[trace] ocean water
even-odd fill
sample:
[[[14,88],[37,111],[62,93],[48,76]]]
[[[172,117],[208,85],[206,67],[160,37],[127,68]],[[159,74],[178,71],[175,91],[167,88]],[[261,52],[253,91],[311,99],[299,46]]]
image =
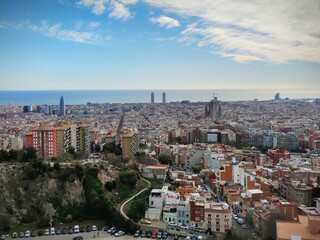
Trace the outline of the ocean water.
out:
[[[46,91],[42,90],[36,91],[0,91],[0,105],[6,105],[10,104],[15,105],[34,105],[41,104],[58,105],[61,96],[64,96],[65,104],[86,104],[87,102],[96,103],[149,103],[151,100],[151,92],[154,92],[155,96],[155,102],[162,102],[162,93],[166,92],[166,102],[173,102],[185,100],[189,100],[192,102],[205,102],[211,100],[213,97],[213,91],[220,101],[237,101],[258,99],[259,100],[267,100],[274,99],[274,95],[279,92],[281,98],[299,99],[303,98],[306,99],[320,98],[320,90],[281,90],[277,91],[273,90],[245,90],[243,89],[239,90],[235,89],[231,90],[215,90],[209,89],[207,90],[71,90],[58,90]]]

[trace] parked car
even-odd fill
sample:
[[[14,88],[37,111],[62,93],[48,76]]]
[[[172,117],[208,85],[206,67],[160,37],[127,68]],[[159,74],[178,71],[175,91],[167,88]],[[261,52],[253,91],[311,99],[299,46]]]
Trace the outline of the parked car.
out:
[[[62,232],[60,228],[59,227],[56,231],[56,235],[61,235]]]
[[[109,227],[107,226],[106,225],[103,229],[104,231],[108,231]]]
[[[92,230],[91,226],[87,226],[86,228],[86,232],[91,232]]]
[[[162,235],[162,239],[167,239],[168,237],[168,232],[166,231],[164,231]]]
[[[13,232],[12,237],[13,238],[17,238],[18,237],[18,233],[17,232]]]
[[[146,231],[144,230],[142,230],[140,234],[141,239],[142,238],[145,238],[146,236]]]
[[[152,234],[151,238],[155,239],[157,237],[157,233],[153,231]]]
[[[43,231],[38,231],[38,236],[43,236],[44,235]]]
[[[146,238],[151,238],[152,234],[152,231],[146,231]]]
[[[188,229],[188,226],[187,226],[183,224],[178,226],[182,229]]]
[[[83,227],[80,227],[80,232],[85,232],[86,231],[85,227],[81,226]]]
[[[103,227],[100,225],[97,227],[98,231],[101,231]]]
[[[92,227],[92,231],[97,231],[97,229],[96,225],[93,225]]]
[[[121,230],[115,233],[115,237],[121,236],[125,234],[125,232]]]
[[[119,232],[117,231],[119,230],[115,229],[111,231],[110,234],[111,235],[115,235],[115,233]]]
[[[73,234],[74,232],[72,227],[70,226],[68,230],[68,234]]]
[[[168,225],[172,227],[177,227],[178,225],[174,222],[169,222]]]
[[[79,233],[80,231],[80,229],[79,225],[75,225],[73,229],[74,234],[75,233]]]
[[[108,229],[107,232],[108,233],[110,233],[117,228],[114,227],[112,227]]]
[[[22,238],[24,237],[24,232],[20,232],[19,237]]]
[[[31,236],[31,233],[28,229],[25,233],[24,237],[28,238],[29,237]]]
[[[237,224],[238,222],[241,226],[244,222],[245,221],[241,218],[239,218],[235,221],[237,221]]]
[[[36,237],[37,235],[35,230],[32,230],[31,233],[31,237]]]
[[[150,221],[146,219],[143,219],[139,222],[142,224],[151,224],[151,221]]]
[[[6,236],[5,238],[5,235],[1,235],[0,238],[0,240],[5,240]]]
[[[173,240],[179,240],[179,236],[177,235],[176,234],[173,238]]]
[[[67,228],[63,228],[62,230],[62,234],[67,234],[68,232]]]
[[[139,237],[140,233],[140,230],[136,230],[134,234],[134,237]]]
[[[55,235],[55,228],[52,227],[50,230],[50,235]]]
[[[240,225],[243,227],[241,228],[247,229],[247,225],[245,224]]]

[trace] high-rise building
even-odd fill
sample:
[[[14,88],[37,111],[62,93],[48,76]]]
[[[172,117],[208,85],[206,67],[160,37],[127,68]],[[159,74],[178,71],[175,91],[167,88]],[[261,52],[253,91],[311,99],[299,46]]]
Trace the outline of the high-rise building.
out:
[[[32,112],[32,106],[28,105],[24,105],[26,106],[23,106],[23,112],[25,113]]]
[[[164,91],[162,94],[162,103],[165,104],[166,102],[166,93]]]
[[[276,93],[275,96],[275,100],[280,100],[281,98],[280,97],[280,93]]]
[[[31,129],[31,133],[26,134],[26,145],[33,147],[37,150],[39,156],[44,158],[55,157],[59,157],[68,151],[70,147],[73,147],[77,153],[89,153],[90,150],[89,145],[89,136],[88,129],[89,125],[81,123],[80,124],[66,123],[60,123],[56,125],[52,126],[45,123],[41,123],[40,126],[35,127]]]
[[[60,101],[60,114],[61,116],[65,115],[65,107],[64,98],[65,97],[61,96]]]
[[[125,157],[131,157],[138,151],[139,147],[139,132],[137,131],[131,131],[129,132],[128,132],[123,135],[122,136],[122,156]]]
[[[151,92],[151,103],[154,103],[154,92]]]

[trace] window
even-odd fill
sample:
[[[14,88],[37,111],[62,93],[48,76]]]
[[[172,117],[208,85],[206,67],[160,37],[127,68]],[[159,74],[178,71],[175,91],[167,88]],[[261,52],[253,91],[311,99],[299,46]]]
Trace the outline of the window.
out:
[[[208,214],[208,217],[211,217],[211,214]]]
[[[153,205],[153,201],[152,202],[151,200],[150,205]]]
[[[228,218],[227,214],[226,216],[225,214],[225,218]]]
[[[217,218],[219,218],[219,215],[216,215]]]

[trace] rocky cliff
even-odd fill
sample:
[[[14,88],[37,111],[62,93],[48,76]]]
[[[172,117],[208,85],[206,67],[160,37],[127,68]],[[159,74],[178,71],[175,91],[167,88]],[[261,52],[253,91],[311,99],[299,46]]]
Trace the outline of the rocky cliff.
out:
[[[40,226],[48,223],[51,214],[55,218],[66,218],[70,220],[75,217],[71,215],[83,206],[85,202],[84,192],[81,175],[76,172],[72,169],[56,169],[49,167],[44,171],[40,171],[29,165],[6,165],[0,165],[0,226],[5,229],[13,225],[23,223],[35,222]]]

